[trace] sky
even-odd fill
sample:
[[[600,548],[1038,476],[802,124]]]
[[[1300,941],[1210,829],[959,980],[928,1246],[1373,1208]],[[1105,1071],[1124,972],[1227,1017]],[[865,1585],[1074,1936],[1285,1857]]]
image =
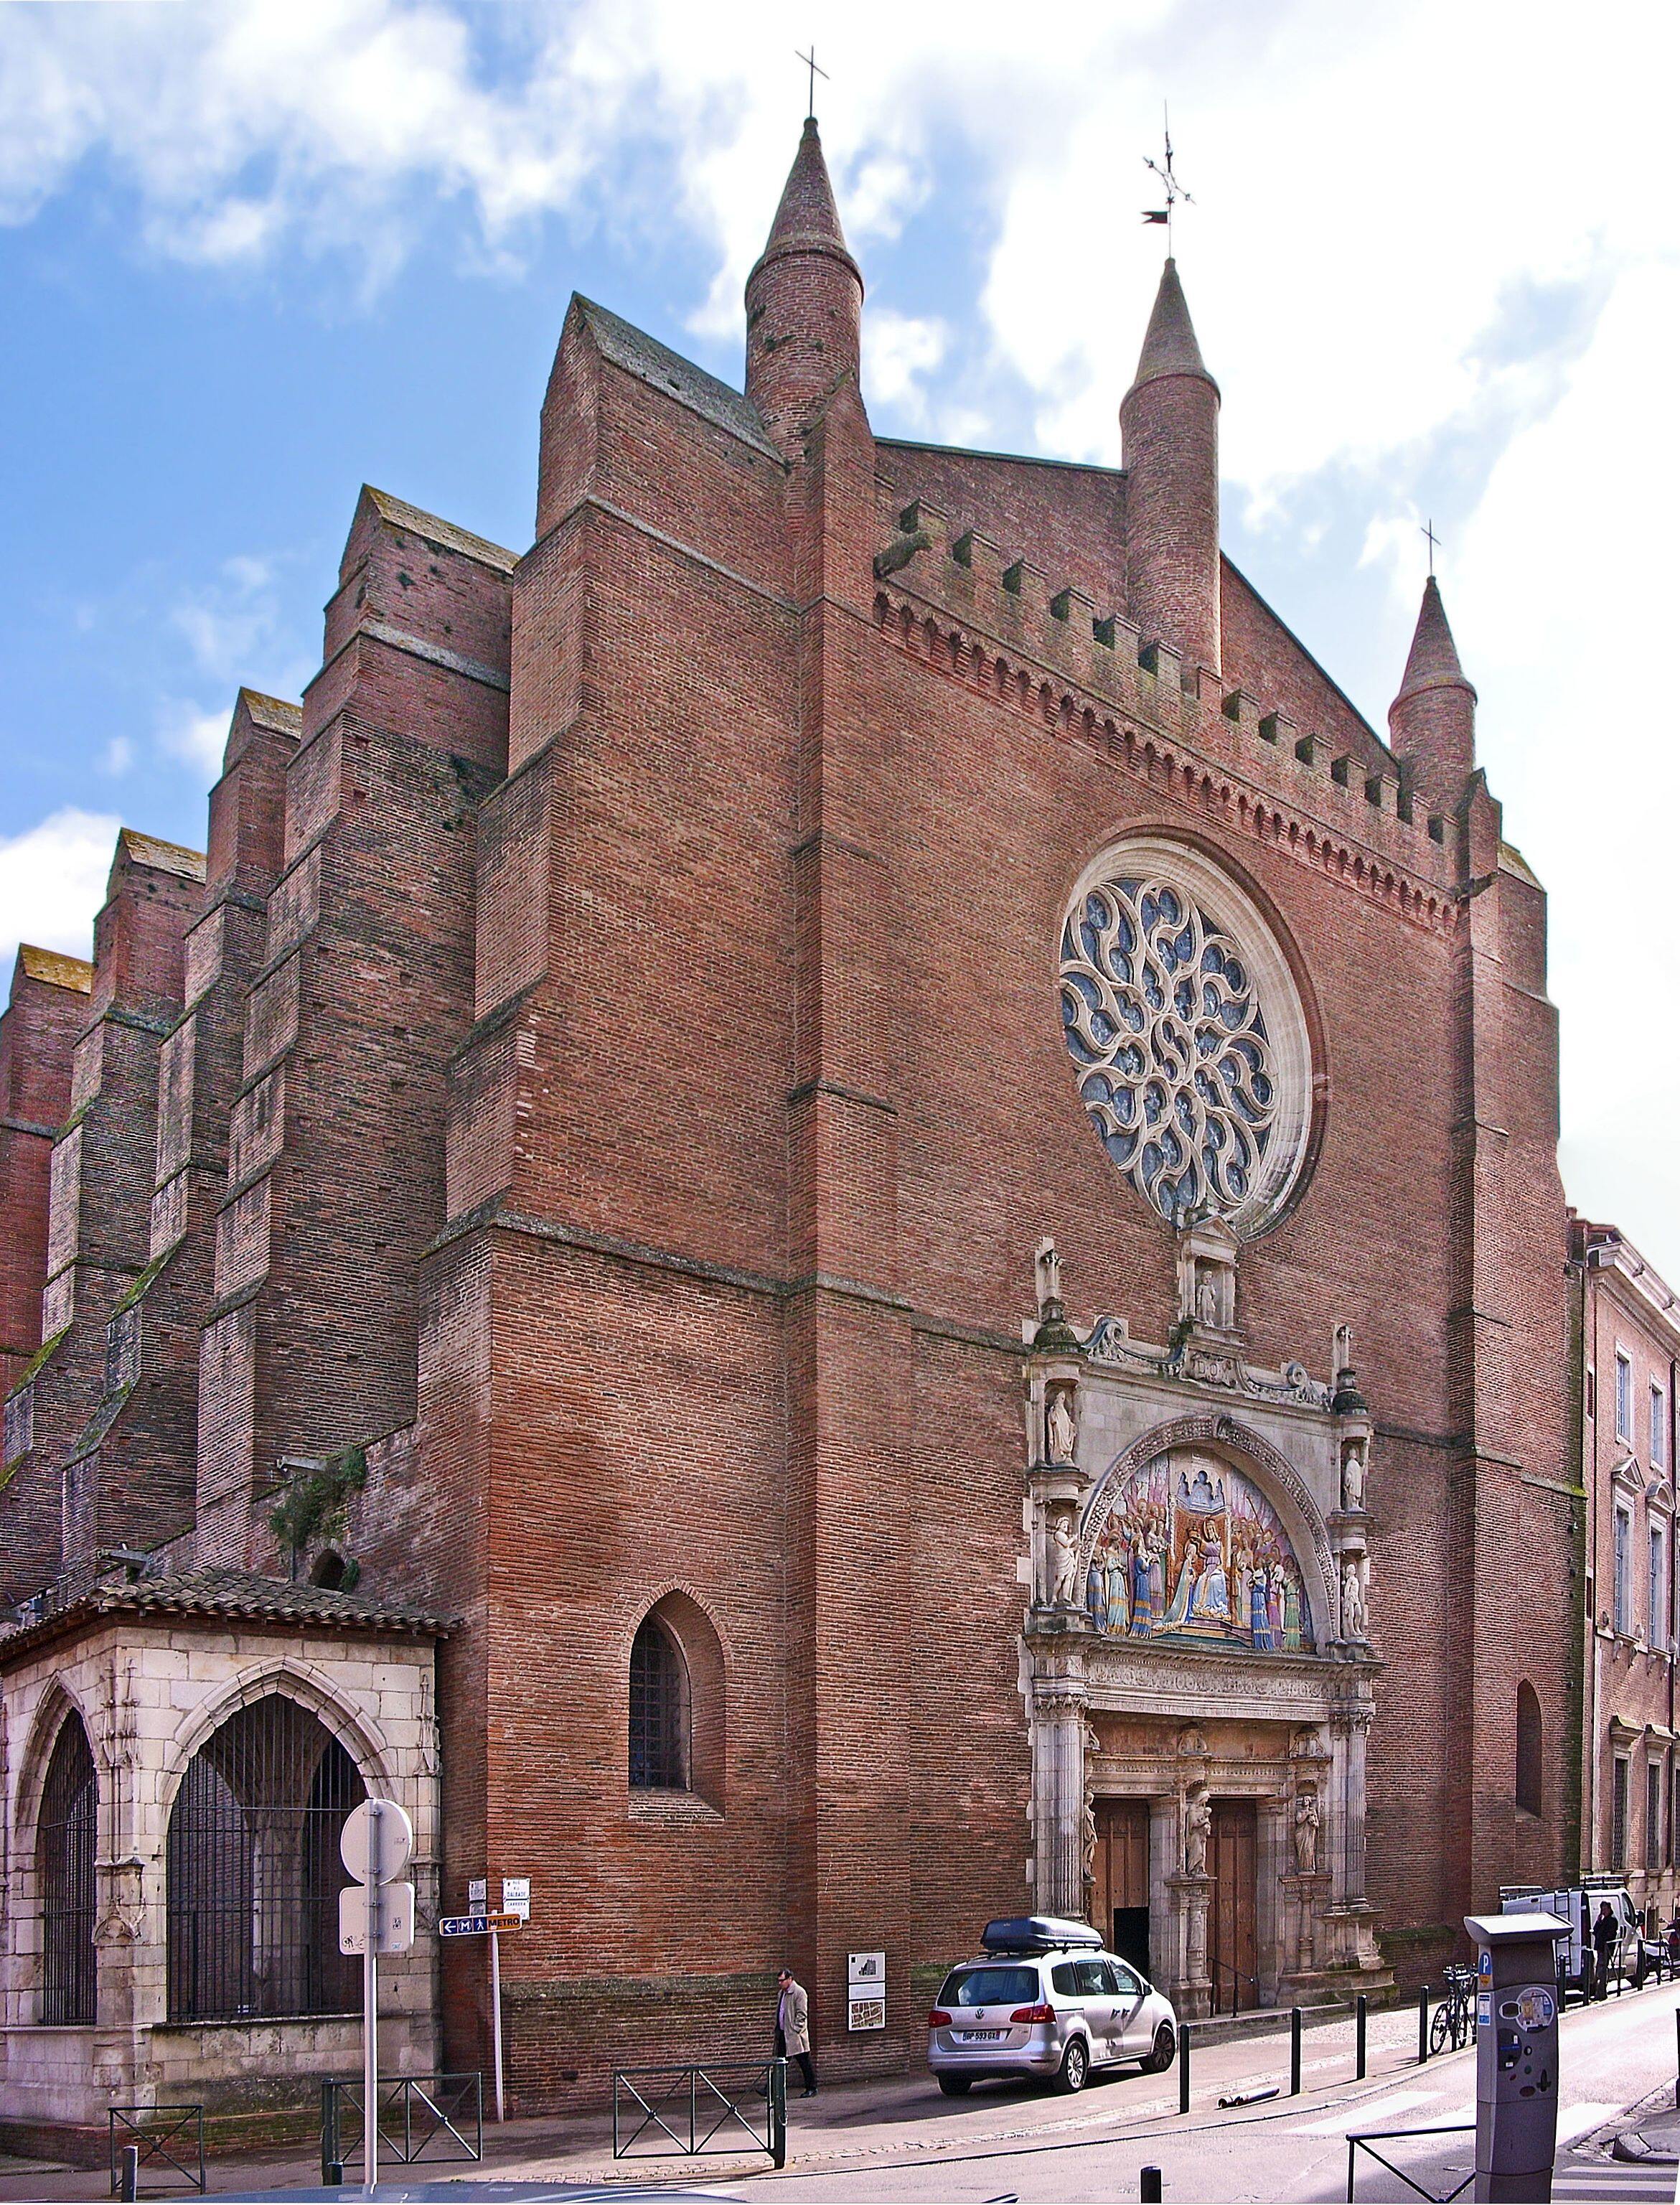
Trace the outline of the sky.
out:
[[[1572,1202],[1614,1222],[1680,1285],[1680,1142],[1670,1130],[1680,1061],[1680,953],[1669,907],[1680,761],[1668,670],[1679,491],[1680,214],[1668,105],[1680,62],[1680,12],[1667,0],[1614,0],[1591,17],[1549,0],[1066,0],[1055,10],[934,0],[897,10],[752,0],[9,0],[0,30],[0,957],[21,937],[85,953],[118,823],[201,847],[205,800],[240,683],[294,698],[319,658],[321,613],[364,479],[517,550],[531,537],[537,408],[570,291],[582,289],[733,383],[741,374],[741,294],[798,139],[806,81],[793,50],[816,41],[819,115],[846,232],[866,273],[865,397],[877,432],[1119,464],[1118,416],[1158,275],[1161,232],[1141,223],[1167,101],[1188,207],[1177,252],[1204,354],[1220,383],[1225,548],[1380,729],[1404,663],[1434,524],[1448,614],[1481,700],[1477,740],[1507,831],[1551,890],[1552,991],[1563,1016],[1563,1172]]]

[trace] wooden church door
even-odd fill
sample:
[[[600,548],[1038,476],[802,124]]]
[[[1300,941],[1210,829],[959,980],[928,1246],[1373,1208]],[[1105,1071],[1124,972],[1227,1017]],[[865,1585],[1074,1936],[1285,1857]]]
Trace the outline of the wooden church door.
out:
[[[1214,1800],[1208,1863],[1214,1878],[1208,1918],[1208,1956],[1214,2012],[1234,2012],[1259,2004],[1256,1978],[1257,1807],[1254,1801]]]
[[[1149,1977],[1150,1974],[1149,1850],[1149,1802],[1141,1799],[1100,1798],[1095,1804],[1097,1837],[1092,1916],[1094,1923],[1108,1940],[1110,1949]]]

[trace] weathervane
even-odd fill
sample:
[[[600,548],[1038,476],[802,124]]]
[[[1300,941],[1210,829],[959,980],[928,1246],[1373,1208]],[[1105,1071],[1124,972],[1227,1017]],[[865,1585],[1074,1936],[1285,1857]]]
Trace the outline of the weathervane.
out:
[[[1433,522],[1431,519],[1420,531],[1425,534],[1428,543],[1428,574],[1433,579],[1434,571],[1434,555],[1440,541],[1433,528]]]
[[[817,76],[822,76],[825,81],[829,80],[828,73],[820,68],[815,59],[814,42],[809,55],[795,50],[797,57],[807,68],[809,74],[808,110],[807,121],[815,121],[815,82]]]
[[[1143,211],[1144,223],[1165,225],[1167,232],[1167,256],[1171,259],[1173,251],[1172,223],[1177,203],[1196,204],[1192,196],[1180,183],[1174,174],[1173,156],[1167,104],[1163,103],[1163,128],[1164,161],[1158,162],[1151,157],[1144,157],[1145,166],[1162,181],[1166,203],[1163,207]]]

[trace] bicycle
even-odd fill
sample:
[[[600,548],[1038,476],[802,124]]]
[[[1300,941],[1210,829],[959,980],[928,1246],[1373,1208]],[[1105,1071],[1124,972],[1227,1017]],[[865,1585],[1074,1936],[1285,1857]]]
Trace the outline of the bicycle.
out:
[[[1432,2056],[1457,2049],[1472,2040],[1474,2033],[1473,2006],[1475,1980],[1475,1971],[1468,1967],[1449,1966],[1445,1972],[1446,1996],[1433,2017],[1428,2045]]]

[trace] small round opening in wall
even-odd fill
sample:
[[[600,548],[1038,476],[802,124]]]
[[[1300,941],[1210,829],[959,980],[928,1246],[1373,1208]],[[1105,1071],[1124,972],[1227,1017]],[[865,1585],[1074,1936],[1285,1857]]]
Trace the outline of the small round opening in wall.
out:
[[[1061,936],[1059,980],[1064,1038],[1076,1069],[1079,1097],[1108,1156],[1134,1189],[1172,1226],[1215,1215],[1245,1238],[1263,1229],[1286,1202],[1305,1158],[1310,1120],[1311,1066],[1306,1019],[1288,960],[1251,897],[1201,852],[1164,837],[1138,837],[1115,845],[1087,869],[1069,906]]]

